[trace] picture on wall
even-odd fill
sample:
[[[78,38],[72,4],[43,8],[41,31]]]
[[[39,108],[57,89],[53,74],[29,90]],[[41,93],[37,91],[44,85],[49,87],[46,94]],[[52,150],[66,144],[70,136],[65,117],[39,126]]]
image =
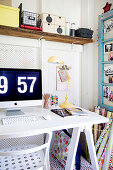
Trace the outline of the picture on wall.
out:
[[[113,87],[109,86],[103,86],[103,97],[107,100],[105,101],[112,102],[113,102]]]
[[[108,98],[109,90],[109,86],[103,86],[103,97],[104,97]]]
[[[112,61],[113,59],[113,52],[109,52],[108,59],[108,61]]]
[[[109,101],[113,102],[113,90],[112,88],[109,92],[108,99]]]
[[[104,53],[112,52],[113,50],[113,43],[108,43],[110,44],[105,44],[104,47]]]
[[[111,19],[110,21],[105,24],[104,25],[104,33],[106,33],[112,30],[113,28],[113,20]]]
[[[104,68],[105,76],[107,79],[107,83],[113,83],[113,65],[110,65]]]

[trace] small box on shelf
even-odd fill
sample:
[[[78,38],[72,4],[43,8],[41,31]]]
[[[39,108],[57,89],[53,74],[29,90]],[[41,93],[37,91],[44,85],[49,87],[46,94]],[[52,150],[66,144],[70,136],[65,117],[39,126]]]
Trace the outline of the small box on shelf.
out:
[[[54,15],[46,13],[43,13],[39,15],[38,22],[38,26],[41,27],[42,27],[43,32],[55,33],[54,26]]]
[[[65,27],[64,27],[60,25],[55,25],[54,28],[54,33],[58,34],[65,35]]]
[[[55,33],[54,25],[50,23],[42,23],[42,28],[43,32]]]
[[[47,32],[52,33],[61,34],[65,35],[65,17],[57,16],[51,14],[45,13],[43,13],[39,15],[39,19],[38,23],[39,25],[38,24],[39,28],[41,25],[42,27],[43,32]]]
[[[3,25],[13,27],[19,27],[19,9],[17,8],[9,7],[11,6],[0,5],[0,25]]]
[[[55,18],[54,20],[55,16],[51,14],[47,13],[43,13],[39,15],[39,19],[41,19],[43,23],[49,23],[54,24],[55,20]]]
[[[55,16],[55,25],[60,25],[64,27],[65,27],[66,21],[65,17],[57,16]]]
[[[22,11],[22,23],[23,25],[27,25],[36,27],[37,25],[37,13],[26,11]]]

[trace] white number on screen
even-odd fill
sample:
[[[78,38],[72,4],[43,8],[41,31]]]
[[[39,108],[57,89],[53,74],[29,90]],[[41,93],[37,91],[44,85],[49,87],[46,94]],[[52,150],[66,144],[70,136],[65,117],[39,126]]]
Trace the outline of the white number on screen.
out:
[[[18,86],[21,86],[19,87],[18,88],[18,92],[21,93],[25,93],[27,90],[27,85],[25,81],[23,80],[26,80],[26,77],[18,77]],[[23,86],[23,90],[22,88]]]
[[[31,83],[29,91],[31,93],[33,93],[33,90],[36,79],[36,77],[18,77],[18,86],[21,86],[19,87],[18,88],[18,92],[21,93],[26,93],[27,89],[27,83],[25,81],[26,79],[31,80],[32,80]],[[22,89],[22,87],[23,87],[23,88]]]
[[[0,94],[4,94],[7,93],[8,89],[8,81],[6,77],[4,76],[0,76]]]
[[[29,77],[26,79],[31,80],[32,80],[30,88],[30,93],[33,93],[33,89],[36,79],[36,77]]]

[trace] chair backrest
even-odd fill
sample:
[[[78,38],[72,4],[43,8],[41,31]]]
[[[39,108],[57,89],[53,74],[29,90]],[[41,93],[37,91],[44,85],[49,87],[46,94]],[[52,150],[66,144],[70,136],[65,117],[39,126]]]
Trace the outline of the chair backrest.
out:
[[[7,139],[1,139],[0,142],[0,167],[3,169],[9,168],[9,170],[15,169],[22,169],[26,170],[31,169],[31,170],[35,168],[35,169],[40,170],[46,170],[50,169],[49,160],[49,148],[52,136],[52,132],[50,131],[48,132],[39,132],[38,134],[25,137],[10,137]]]

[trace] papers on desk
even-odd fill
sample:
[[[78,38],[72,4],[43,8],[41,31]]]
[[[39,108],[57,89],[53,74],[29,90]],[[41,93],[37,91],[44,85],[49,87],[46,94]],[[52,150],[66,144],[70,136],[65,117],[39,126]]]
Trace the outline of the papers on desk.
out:
[[[87,116],[89,114],[85,112],[81,109],[79,108],[66,108],[67,111],[71,113],[70,114],[74,115],[83,116]]]
[[[51,111],[55,113],[56,114],[57,114],[62,117],[71,116],[77,115],[78,116],[86,116],[89,114],[85,112],[81,109],[79,108],[61,108],[63,109],[59,108],[61,109],[51,109]]]

